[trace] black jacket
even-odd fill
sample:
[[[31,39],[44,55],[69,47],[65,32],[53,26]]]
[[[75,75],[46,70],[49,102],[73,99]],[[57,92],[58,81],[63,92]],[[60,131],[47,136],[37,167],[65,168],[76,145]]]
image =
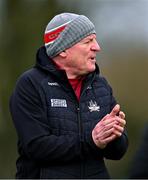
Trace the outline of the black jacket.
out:
[[[86,178],[110,178],[104,164],[104,157],[110,159],[118,160],[124,155],[127,149],[128,143],[127,137],[125,133],[119,138],[108,144],[106,148],[102,150],[97,147],[92,140],[91,133],[95,125],[108,113],[109,113],[116,103],[110,87],[105,79],[99,75],[99,69],[96,64],[96,71],[87,75],[84,81],[81,94],[79,103],[74,92],[68,80],[64,71],[58,70],[55,67],[53,63],[46,54],[44,46],[38,50],[37,56],[37,62],[35,66],[23,74],[18,80],[14,91],[10,101],[10,107],[13,119],[18,135],[19,142],[18,140],[19,157],[17,161],[17,170],[16,177],[19,178]]]

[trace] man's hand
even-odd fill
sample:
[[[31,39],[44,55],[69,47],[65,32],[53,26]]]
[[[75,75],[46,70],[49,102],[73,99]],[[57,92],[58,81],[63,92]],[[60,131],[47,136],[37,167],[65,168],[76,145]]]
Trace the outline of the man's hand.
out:
[[[120,106],[117,104],[112,110],[109,115],[108,113],[102,120],[98,122],[92,132],[92,137],[94,142],[98,147],[102,149],[105,148],[108,143],[112,141],[116,138],[121,136],[124,130],[124,127],[126,123],[125,119],[125,115],[124,112],[120,111]]]

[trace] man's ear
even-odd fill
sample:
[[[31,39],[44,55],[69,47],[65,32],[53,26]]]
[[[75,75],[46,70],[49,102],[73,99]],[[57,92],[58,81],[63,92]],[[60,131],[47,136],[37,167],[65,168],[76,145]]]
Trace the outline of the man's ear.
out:
[[[65,51],[62,51],[59,55],[64,58],[68,55],[67,54]]]

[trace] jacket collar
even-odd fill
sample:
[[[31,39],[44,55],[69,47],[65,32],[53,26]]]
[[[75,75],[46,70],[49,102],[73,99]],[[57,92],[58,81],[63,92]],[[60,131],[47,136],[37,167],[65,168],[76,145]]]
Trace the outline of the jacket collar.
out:
[[[43,46],[39,48],[36,55],[36,67],[38,67],[45,70],[50,71],[54,71],[55,70],[55,66],[53,62],[51,61],[54,61],[50,58],[48,56],[46,52],[45,46]]]

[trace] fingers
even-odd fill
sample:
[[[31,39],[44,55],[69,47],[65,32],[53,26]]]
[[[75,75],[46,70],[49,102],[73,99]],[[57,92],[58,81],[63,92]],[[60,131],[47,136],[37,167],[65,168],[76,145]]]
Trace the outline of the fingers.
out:
[[[118,104],[116,104],[110,113],[110,116],[115,116],[119,113],[120,109],[120,105]]]
[[[112,134],[113,134],[114,130],[115,131],[114,127],[111,127],[110,129],[102,131],[103,132],[97,133],[95,138],[98,140],[101,140],[102,138],[102,140],[107,138],[108,137]]]
[[[95,141],[95,143],[100,149],[104,149],[109,142],[113,141],[116,137],[116,135],[115,134],[111,134],[111,135],[104,138],[104,137],[95,138],[94,143]]]
[[[106,131],[95,132],[97,131],[95,130],[93,130],[92,133],[92,137],[94,142],[98,147],[102,149],[105,148],[107,144],[116,138],[116,136],[117,135],[113,134],[114,128],[112,128]]]
[[[115,136],[117,135],[113,134],[112,135],[108,137],[103,140],[104,143],[107,144],[112,141],[117,137]]]
[[[106,121],[101,123],[101,121],[99,125],[100,126],[96,126],[95,129],[96,138],[106,138],[112,134],[114,134],[118,136],[118,137],[121,136],[124,130],[124,125],[125,127],[126,122],[125,120],[118,117],[117,117],[115,118],[114,118],[107,120]],[[110,120],[110,124],[109,122]]]
[[[120,110],[120,105],[118,104],[116,105],[115,105],[111,112],[102,118],[102,120],[98,122],[92,132],[92,137],[95,144],[100,148],[105,148],[108,143],[112,141],[116,138],[122,136],[123,130],[124,132],[124,127],[126,124],[125,117],[125,113],[121,111]]]
[[[114,134],[118,137],[120,137],[122,134],[124,130],[124,127],[123,127],[119,125],[115,124],[114,127],[113,134]]]
[[[123,127],[126,125],[126,122],[124,118],[125,118],[125,115],[122,111],[120,116],[120,113],[119,116],[111,117],[109,115],[105,117],[107,118],[103,118],[96,126],[100,126],[100,125],[104,127],[105,128],[109,127],[115,124],[117,124]]]
[[[105,148],[108,143],[112,141],[116,138],[116,135],[112,134],[113,135],[109,136],[102,140],[96,142],[99,144],[102,144],[101,149]]]
[[[121,111],[119,112],[119,116],[121,119],[125,119],[125,113]]]
[[[122,127],[124,127],[126,123],[125,119],[124,121],[125,117],[125,113],[122,111],[120,111],[120,106],[118,103],[117,106],[116,104],[109,115],[112,117],[118,117],[121,119],[118,119],[119,122]]]
[[[124,127],[126,124],[126,120],[122,118],[119,117],[121,116],[115,118],[116,122],[116,124],[121,125],[119,126]],[[125,115],[124,116],[125,118]]]
[[[97,138],[99,137],[103,137],[105,138],[111,134],[115,132],[115,133],[116,134],[119,136],[118,132],[117,134],[116,131],[119,131],[119,133],[121,132],[122,134],[123,130],[123,129],[126,124],[126,123],[125,119],[121,119],[121,118],[117,116],[113,117],[106,116],[106,118],[104,118],[95,126],[94,131],[95,129],[95,134],[97,134]]]

